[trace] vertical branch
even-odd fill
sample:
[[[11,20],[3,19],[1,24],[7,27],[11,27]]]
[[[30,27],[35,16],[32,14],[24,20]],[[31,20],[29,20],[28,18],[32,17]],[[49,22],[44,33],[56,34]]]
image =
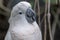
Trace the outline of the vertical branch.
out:
[[[58,0],[58,4],[59,4],[59,0]]]
[[[52,33],[51,34],[51,29],[50,18],[50,0],[48,0],[48,25],[49,29],[50,39],[53,40]]]
[[[45,18],[45,19],[44,23],[45,25],[44,32],[44,40],[46,40],[46,37],[47,27],[46,23],[47,25],[46,21],[46,17],[47,7],[47,0],[46,0],[45,5],[45,16],[44,14]]]
[[[10,7],[13,0],[9,0],[9,4],[8,2],[7,6],[10,10],[11,8]]]
[[[56,0],[56,4],[58,4],[58,0]]]
[[[38,11],[37,16],[38,14],[38,23],[40,27],[40,11],[39,0],[35,0],[34,9],[35,12],[36,10],[36,5],[38,9],[37,13]]]
[[[1,13],[0,14],[4,15],[5,16],[9,17],[10,13],[11,10],[3,5],[3,0],[0,0],[0,8],[3,10],[0,10]]]
[[[38,2],[38,17],[39,27],[40,25],[40,9],[39,0],[38,0],[37,4]]]
[[[60,4],[60,0],[59,0],[59,4]]]
[[[54,21],[52,25],[52,34],[53,40],[54,40],[55,31],[56,29],[56,25],[58,21],[58,14],[55,15],[54,13],[55,20],[54,18]]]
[[[35,12],[37,1],[38,0],[35,0],[34,6],[34,10]]]
[[[0,8],[9,13],[10,13],[10,9],[4,6],[3,4],[3,0],[0,0]],[[9,15],[9,14],[8,13],[8,15]]]

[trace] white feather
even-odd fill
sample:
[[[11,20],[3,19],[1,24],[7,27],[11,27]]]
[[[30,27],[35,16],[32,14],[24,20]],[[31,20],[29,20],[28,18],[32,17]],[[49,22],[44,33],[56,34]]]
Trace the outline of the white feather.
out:
[[[16,7],[21,7],[22,9],[20,9],[20,10],[25,9],[23,10],[23,13],[25,12],[28,7],[31,7],[31,5],[28,2],[21,2],[19,3],[16,6],[14,6],[13,10],[12,9],[11,16],[9,20],[10,26],[5,38],[5,40],[42,40],[42,34],[41,34],[41,30],[39,28],[35,20],[32,24],[28,23],[25,17],[25,14],[22,15],[19,15],[19,14],[15,14],[19,12],[19,8]],[[23,5],[22,5],[23,4]],[[22,7],[21,7],[22,6]],[[25,7],[24,7],[25,6]]]

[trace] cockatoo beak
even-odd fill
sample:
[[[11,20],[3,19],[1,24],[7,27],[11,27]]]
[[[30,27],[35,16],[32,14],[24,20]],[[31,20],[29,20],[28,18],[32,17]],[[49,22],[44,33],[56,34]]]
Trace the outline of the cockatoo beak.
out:
[[[28,8],[26,12],[26,14],[28,22],[32,22],[31,23],[36,20],[36,15],[34,11],[33,12],[32,8]]]

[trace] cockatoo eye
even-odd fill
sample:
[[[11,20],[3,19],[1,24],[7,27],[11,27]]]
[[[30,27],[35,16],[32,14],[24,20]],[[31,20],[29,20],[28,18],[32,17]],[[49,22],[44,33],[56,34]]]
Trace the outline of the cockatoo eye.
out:
[[[22,12],[19,12],[19,14],[22,14]]]

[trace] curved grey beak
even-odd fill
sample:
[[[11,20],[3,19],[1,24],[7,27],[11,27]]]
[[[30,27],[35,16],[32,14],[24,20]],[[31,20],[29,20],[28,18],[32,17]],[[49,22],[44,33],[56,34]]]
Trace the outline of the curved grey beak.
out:
[[[30,8],[28,8],[26,12],[26,18],[29,23],[31,23],[35,21],[36,19],[36,15],[34,11]]]

